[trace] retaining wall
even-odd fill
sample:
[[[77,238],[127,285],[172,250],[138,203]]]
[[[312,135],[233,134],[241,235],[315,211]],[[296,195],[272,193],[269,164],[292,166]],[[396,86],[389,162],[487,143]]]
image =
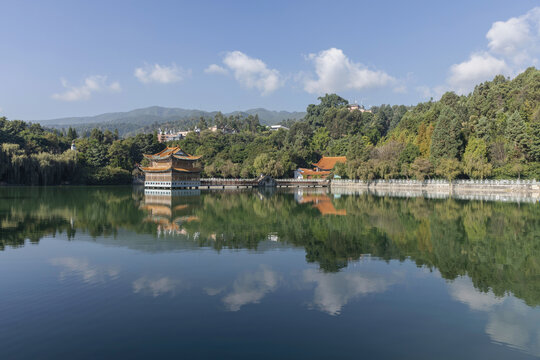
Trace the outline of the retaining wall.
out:
[[[413,192],[439,194],[465,195],[474,196],[475,194],[482,195],[508,195],[517,194],[524,196],[540,199],[540,182],[533,180],[459,180],[452,182],[452,187],[448,181],[440,180],[414,181],[416,180],[378,180],[369,182],[358,180],[332,180],[331,185],[332,189],[366,190],[383,193],[390,192]]]

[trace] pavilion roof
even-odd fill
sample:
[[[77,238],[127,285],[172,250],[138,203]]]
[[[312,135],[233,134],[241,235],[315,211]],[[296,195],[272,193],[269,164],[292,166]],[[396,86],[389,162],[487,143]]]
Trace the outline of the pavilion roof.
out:
[[[152,160],[161,160],[170,158],[172,156],[179,159],[186,160],[197,160],[201,158],[201,156],[193,156],[185,152],[179,147],[168,147],[163,150],[157,153],[152,155],[144,154],[144,158],[145,157]]]
[[[188,169],[176,167],[166,166],[158,167],[160,166],[156,167],[141,167],[141,170],[145,172],[166,172],[171,171],[175,172],[188,173],[200,173],[202,169],[198,168],[197,168]]]

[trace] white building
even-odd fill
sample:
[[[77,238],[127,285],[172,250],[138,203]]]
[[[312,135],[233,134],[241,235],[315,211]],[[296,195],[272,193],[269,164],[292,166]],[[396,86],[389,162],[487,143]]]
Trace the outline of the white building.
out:
[[[281,129],[285,130],[289,130],[290,129],[286,127],[281,125],[273,125],[269,126],[269,128],[271,131],[277,131]]]

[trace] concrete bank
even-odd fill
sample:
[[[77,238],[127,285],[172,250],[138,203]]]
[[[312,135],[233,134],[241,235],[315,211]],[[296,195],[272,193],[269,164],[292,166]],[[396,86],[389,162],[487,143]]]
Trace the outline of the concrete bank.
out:
[[[369,192],[381,195],[401,194],[412,196],[445,197],[449,195],[460,198],[469,199],[490,197],[494,200],[502,200],[506,198],[526,198],[530,201],[536,201],[540,200],[540,182],[532,180],[458,180],[453,182],[451,187],[449,181],[439,180],[428,180],[423,182],[412,180],[379,180],[368,182],[357,180],[332,180],[331,185],[332,192],[339,193]]]

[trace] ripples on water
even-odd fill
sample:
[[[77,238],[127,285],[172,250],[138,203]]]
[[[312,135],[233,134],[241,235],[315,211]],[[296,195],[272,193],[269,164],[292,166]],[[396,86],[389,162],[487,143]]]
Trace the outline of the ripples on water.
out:
[[[146,194],[130,187],[90,188],[11,188],[0,188],[0,343],[6,358],[137,358],[160,357],[215,358],[431,358],[512,359],[540,357],[540,207],[533,202],[435,199],[388,194],[384,196],[299,191],[291,192],[178,192],[173,195]]]

